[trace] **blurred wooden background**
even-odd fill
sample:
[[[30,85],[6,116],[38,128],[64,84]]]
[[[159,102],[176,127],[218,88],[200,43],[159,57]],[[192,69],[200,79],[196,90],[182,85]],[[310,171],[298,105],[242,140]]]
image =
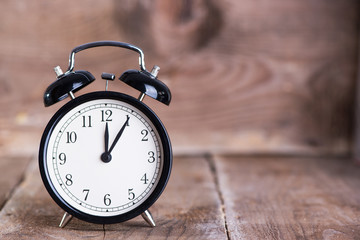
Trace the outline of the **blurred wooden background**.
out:
[[[68,5],[61,1],[17,1],[3,0],[1,4],[0,25],[0,118],[2,129],[0,144],[14,138],[14,145],[25,143],[29,140],[19,136],[14,137],[14,131],[25,128],[38,130],[43,128],[50,117],[65,101],[45,110],[42,104],[42,95],[44,90],[55,78],[52,68],[59,64],[65,71],[68,63],[68,55],[72,48],[83,43],[100,40],[114,40],[132,43],[143,49],[148,69],[157,63],[161,68],[159,78],[168,84],[173,94],[173,101],[170,107],[163,106],[149,99],[145,102],[155,108],[169,130],[176,154],[195,153],[265,153],[312,155],[347,155],[350,151],[353,137],[355,89],[358,64],[359,28],[359,4],[357,0],[316,1],[308,0],[244,1],[185,0],[177,1],[155,0],[132,1],[124,0],[106,0],[102,1],[84,0]],[[85,51],[76,55],[75,69],[84,69],[93,73],[98,81],[83,92],[105,88],[99,74],[104,71],[113,72],[118,76],[128,68],[138,68],[136,54],[121,49],[102,48]],[[111,84],[111,89],[134,93],[121,83]],[[30,148],[38,146],[35,140]]]
[[[145,239],[189,238],[198,239],[359,239],[360,233],[360,171],[350,160],[353,149],[360,157],[360,105],[359,84],[360,2],[356,0],[189,0],[80,0],[71,2],[36,0],[1,0],[0,8],[0,239],[7,239],[106,239]],[[111,40],[131,43],[143,49],[148,70],[155,64],[161,67],[159,77],[172,89],[173,99],[169,107],[148,98],[144,100],[162,119],[169,132],[175,153],[173,172],[166,191],[151,209],[159,226],[153,229],[147,227],[140,218],[109,226],[90,224],[74,219],[64,231],[57,228],[62,212],[51,199],[42,184],[37,167],[37,153],[42,132],[50,118],[68,99],[45,109],[42,100],[44,89],[56,79],[52,68],[59,65],[66,71],[70,50],[81,44],[101,40]],[[111,48],[96,48],[76,54],[75,69],[89,70],[98,80],[77,94],[104,89],[105,85],[100,76],[103,71],[119,75],[129,68],[138,68],[138,55],[126,50]],[[118,80],[110,83],[110,89],[138,96],[136,92]],[[356,98],[358,118],[355,120]]]

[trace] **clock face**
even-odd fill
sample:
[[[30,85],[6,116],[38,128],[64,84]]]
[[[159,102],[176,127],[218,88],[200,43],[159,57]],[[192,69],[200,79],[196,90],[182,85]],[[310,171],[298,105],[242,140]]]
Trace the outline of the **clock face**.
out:
[[[58,111],[48,125],[44,133],[40,149],[40,169],[44,183],[54,200],[69,213],[87,221],[104,223],[124,221],[137,215],[144,211],[158,198],[165,186],[170,173],[171,163],[171,152],[169,139],[163,126],[154,113],[143,104],[133,98],[123,94],[111,92],[98,92],[84,95],[71,101]]]

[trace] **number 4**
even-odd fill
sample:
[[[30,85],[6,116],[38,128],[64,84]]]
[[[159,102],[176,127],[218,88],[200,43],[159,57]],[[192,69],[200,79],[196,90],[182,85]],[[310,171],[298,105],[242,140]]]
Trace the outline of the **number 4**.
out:
[[[146,175],[146,172],[140,180],[144,182],[144,184],[148,184],[147,183],[149,180]]]

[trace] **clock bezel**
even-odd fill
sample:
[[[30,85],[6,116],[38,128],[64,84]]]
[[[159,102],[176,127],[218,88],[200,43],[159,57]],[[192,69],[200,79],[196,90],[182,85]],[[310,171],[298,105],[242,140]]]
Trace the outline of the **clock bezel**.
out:
[[[138,216],[152,206],[162,193],[166,186],[170,176],[172,165],[172,152],[170,139],[166,130],[163,124],[156,114],[146,105],[133,97],[122,93],[109,91],[99,91],[97,92],[93,92],[82,95],[68,102],[58,110],[50,120],[46,127],[42,136],[39,151],[39,167],[42,180],[48,192],[54,201],[65,211],[73,216],[85,221],[100,224],[109,224],[123,222]],[[147,116],[154,126],[158,133],[160,138],[161,144],[163,148],[163,168],[161,172],[159,181],[154,190],[146,200],[137,207],[125,213],[113,216],[98,216],[89,214],[81,211],[66,202],[56,190],[50,178],[48,171],[46,162],[47,156],[47,149],[50,137],[51,136],[56,125],[70,110],[86,102],[100,99],[111,99],[121,101],[131,105],[136,108]]]

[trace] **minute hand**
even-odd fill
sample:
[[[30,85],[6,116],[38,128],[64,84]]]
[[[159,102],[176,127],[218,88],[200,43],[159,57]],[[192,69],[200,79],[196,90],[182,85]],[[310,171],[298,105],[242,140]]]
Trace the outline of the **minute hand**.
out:
[[[126,126],[129,126],[129,120],[130,118],[127,114],[127,119],[126,121],[121,128],[115,138],[114,141],[111,146],[108,152],[108,153],[112,153],[111,152],[120,138]]]

